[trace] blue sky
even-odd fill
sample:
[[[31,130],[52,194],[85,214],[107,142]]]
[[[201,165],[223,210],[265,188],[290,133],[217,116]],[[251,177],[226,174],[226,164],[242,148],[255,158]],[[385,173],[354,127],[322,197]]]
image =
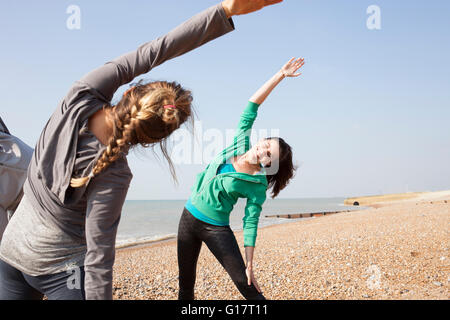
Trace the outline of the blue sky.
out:
[[[292,56],[303,56],[306,61],[301,78],[284,80],[261,107],[254,129],[279,129],[280,135],[294,148],[294,155],[300,167],[294,180],[279,196],[284,198],[311,197],[352,196],[411,191],[433,191],[450,189],[450,61],[450,1],[329,0],[319,1],[286,0],[280,4],[250,15],[234,17],[236,30],[194,51],[170,61],[139,78],[150,80],[175,80],[193,91],[195,108],[204,129],[218,129],[223,131],[234,128],[249,97]],[[1,103],[0,114],[12,132],[31,145],[35,144],[45,123],[73,82],[94,68],[167,32],[195,14],[217,3],[211,0],[95,1],[32,1],[0,2],[1,73],[0,84]],[[196,175],[205,165],[181,164],[176,167],[180,184],[176,187],[171,179],[167,165],[155,159],[151,151],[139,151],[129,155],[129,163],[134,175],[127,199],[186,199]],[[367,7],[376,4],[381,8],[381,30],[370,30],[366,27]],[[77,5],[81,10],[81,30],[69,30],[66,26],[68,5]],[[117,99],[127,87],[123,86],[116,94]]]

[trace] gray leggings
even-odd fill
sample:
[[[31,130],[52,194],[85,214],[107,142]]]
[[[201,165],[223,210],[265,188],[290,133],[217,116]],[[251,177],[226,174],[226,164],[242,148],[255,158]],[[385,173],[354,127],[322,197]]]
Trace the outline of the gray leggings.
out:
[[[45,295],[50,300],[85,300],[84,283],[84,268],[82,267],[76,271],[70,272],[63,272],[50,275],[34,276],[30,276],[18,270],[7,263],[0,259],[0,300],[41,300]],[[79,276],[79,280],[74,278]]]

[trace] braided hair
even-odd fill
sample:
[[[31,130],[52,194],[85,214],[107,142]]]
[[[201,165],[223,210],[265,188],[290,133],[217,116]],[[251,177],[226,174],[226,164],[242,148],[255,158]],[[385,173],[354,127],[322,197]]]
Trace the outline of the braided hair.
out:
[[[190,91],[184,89],[176,82],[157,81],[146,84],[139,84],[129,89],[115,107],[105,106],[110,109],[113,116],[113,133],[108,142],[105,150],[94,166],[89,176],[71,179],[70,185],[74,188],[85,186],[91,178],[99,174],[120,157],[127,155],[130,149],[138,145],[146,147],[159,143],[162,153],[168,162],[172,176],[176,180],[174,167],[167,150],[167,137],[189,118],[191,118],[191,106],[193,98]],[[164,108],[170,104],[171,108]]]

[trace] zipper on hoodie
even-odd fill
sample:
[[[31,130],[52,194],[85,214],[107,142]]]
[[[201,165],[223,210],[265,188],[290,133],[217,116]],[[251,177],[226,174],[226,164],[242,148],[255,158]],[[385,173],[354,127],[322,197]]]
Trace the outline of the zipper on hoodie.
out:
[[[203,192],[204,188],[212,182],[213,180],[214,179],[218,177],[218,174],[215,174],[208,182],[203,185],[199,192],[199,193]],[[233,178],[237,179],[250,182],[264,184],[260,181],[254,181],[252,180],[239,177],[235,177]],[[238,172],[231,172],[227,173],[223,173],[219,175],[230,175],[236,173],[240,173]]]

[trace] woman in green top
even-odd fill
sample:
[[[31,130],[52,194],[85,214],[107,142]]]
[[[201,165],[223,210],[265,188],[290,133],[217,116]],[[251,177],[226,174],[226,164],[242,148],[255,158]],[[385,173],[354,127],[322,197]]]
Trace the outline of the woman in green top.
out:
[[[293,176],[295,170],[292,160],[292,152],[290,147],[282,138],[265,138],[250,148],[250,134],[253,123],[256,118],[258,108],[277,85],[286,77],[299,77],[298,71],[303,65],[305,60],[292,58],[268,81],[252,96],[242,115],[232,144],[225,149],[198,175],[190,197],[186,204],[179,224],[178,233],[179,299],[188,300],[194,299],[194,289],[196,274],[196,266],[202,243],[204,242],[229,274],[238,289],[246,299],[264,299],[253,273],[252,264],[259,217],[266,195],[267,189],[272,189],[273,199],[285,187]],[[232,231],[229,226],[229,216],[239,197],[247,199],[243,221],[244,244],[246,259],[245,264],[240,252],[239,247]]]

